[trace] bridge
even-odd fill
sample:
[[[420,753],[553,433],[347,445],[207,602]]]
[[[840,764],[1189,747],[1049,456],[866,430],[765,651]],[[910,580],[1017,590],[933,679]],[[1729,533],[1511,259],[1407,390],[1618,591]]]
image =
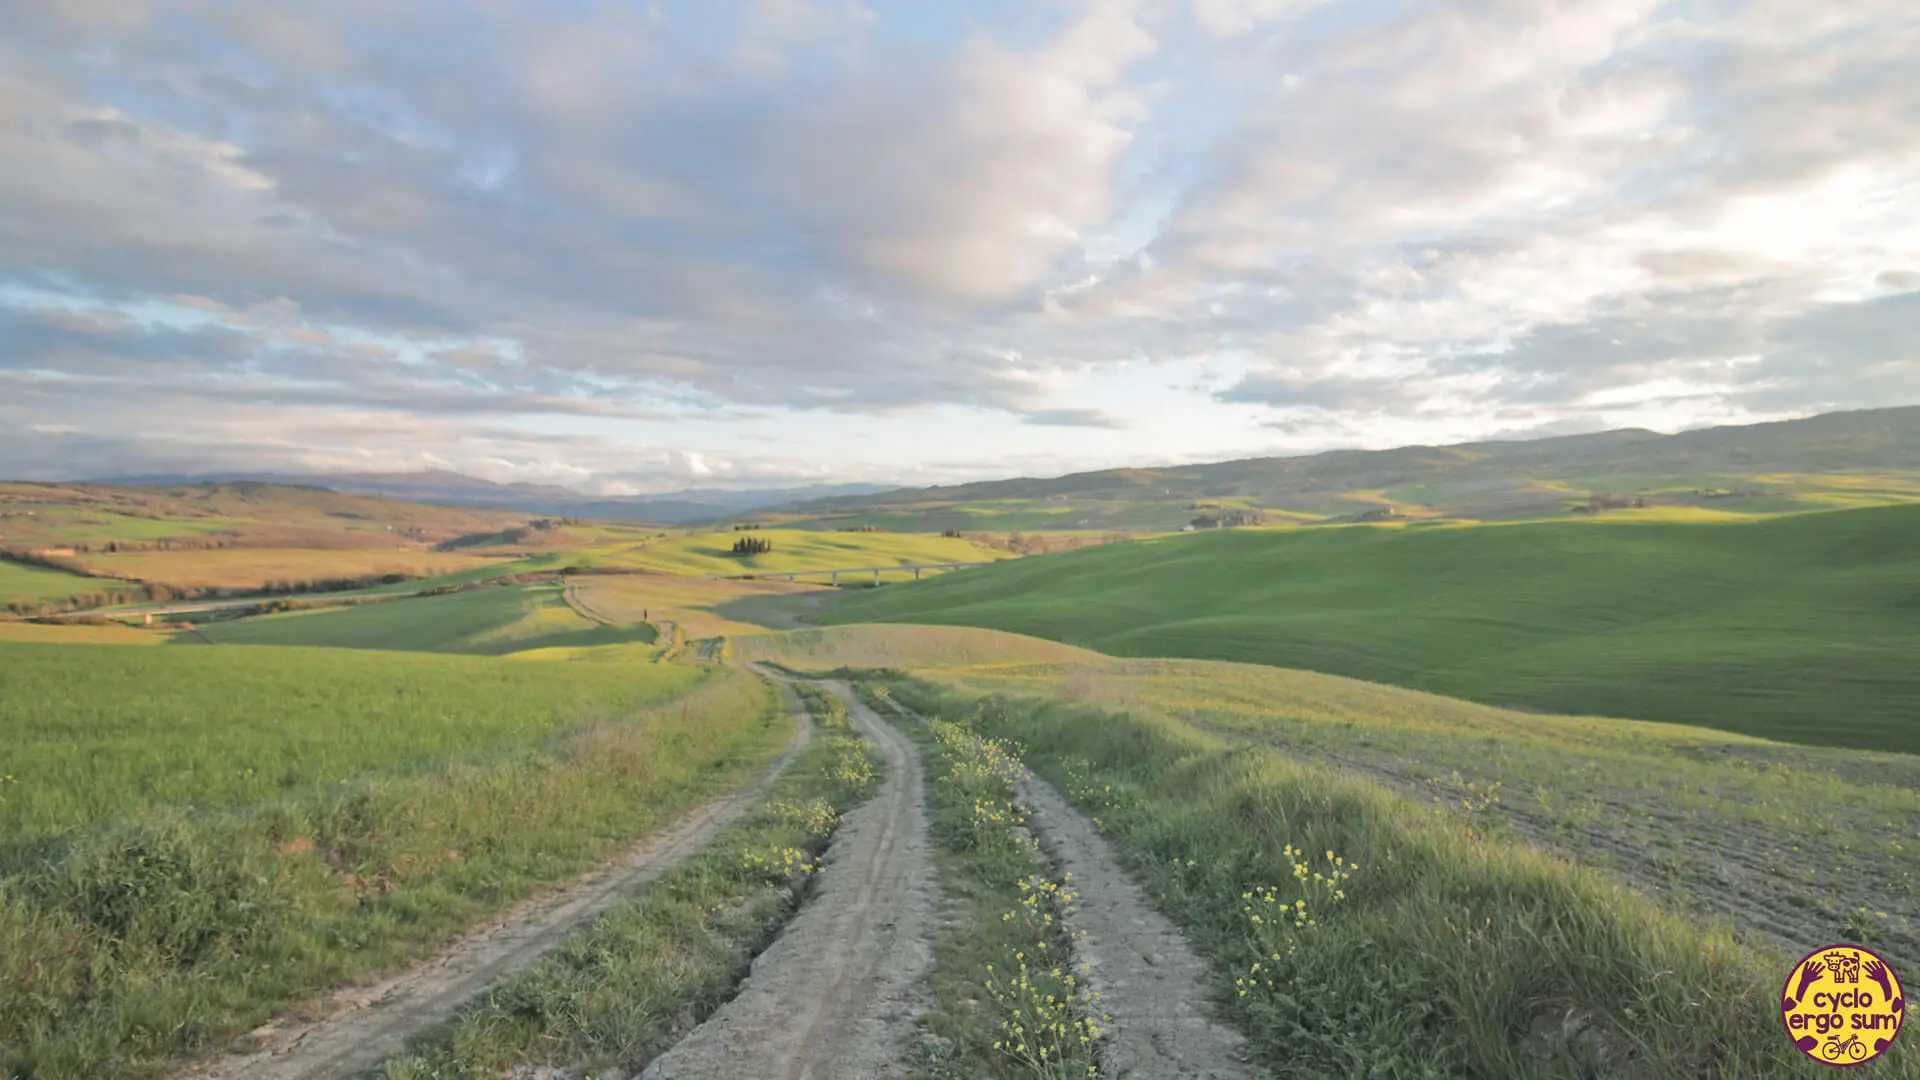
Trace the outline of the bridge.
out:
[[[881,573],[912,571],[915,579],[919,581],[922,571],[951,570],[991,565],[993,561],[979,561],[852,568],[834,568],[750,573],[730,575],[706,575],[706,580],[733,579],[794,580],[801,577],[829,576],[832,584],[838,585],[840,575],[872,574],[874,584],[879,584]]]

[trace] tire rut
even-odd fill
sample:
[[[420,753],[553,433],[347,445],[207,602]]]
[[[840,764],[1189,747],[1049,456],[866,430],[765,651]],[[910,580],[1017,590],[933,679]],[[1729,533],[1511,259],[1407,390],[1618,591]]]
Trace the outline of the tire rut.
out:
[[[1110,844],[1047,783],[1029,774],[1020,785],[1019,800],[1026,804],[1028,823],[1050,862],[1069,880],[1076,893],[1074,911],[1063,920],[1075,934],[1076,959],[1087,966],[1089,984],[1109,1018],[1099,1049],[1102,1076],[1120,1080],[1251,1080],[1256,1075],[1243,1058],[1244,1037],[1206,1015],[1208,967],[1191,949],[1177,927],[1152,907],[1144,891],[1127,876]]]
[[[784,686],[780,689],[796,722],[794,736],[780,758],[749,785],[703,805],[656,834],[631,853],[559,890],[519,904],[430,958],[376,985],[339,990],[318,1003],[319,1017],[275,1021],[251,1033],[251,1049],[192,1064],[172,1074],[174,1080],[337,1080],[357,1076],[404,1050],[409,1038],[454,1016],[463,1005],[496,981],[529,967],[584,924],[705,847],[763,797],[768,788],[809,743],[813,729],[804,706]]]
[[[1144,890],[1127,875],[1116,852],[1087,817],[1079,813],[1046,782],[1023,768],[1016,795],[1045,859],[1075,890],[1073,910],[1062,919],[1074,936],[1075,960],[1086,967],[1087,981],[1108,1018],[1097,1050],[1101,1076],[1113,1080],[1254,1080],[1257,1074],[1244,1058],[1245,1036],[1206,1015],[1208,968],[1175,925],[1153,907]],[[897,714],[921,722],[925,719],[893,701]]]
[[[924,1006],[920,984],[931,963],[930,939],[938,906],[924,801],[924,780],[915,747],[906,736],[871,713],[843,683],[823,683],[847,704],[850,721],[875,744],[887,763],[879,794],[848,814],[825,859],[814,896],[754,965],[737,995],[639,1074],[639,1080],[720,1080],[745,1076],[759,1080],[862,1080],[903,1075],[905,1055]]]

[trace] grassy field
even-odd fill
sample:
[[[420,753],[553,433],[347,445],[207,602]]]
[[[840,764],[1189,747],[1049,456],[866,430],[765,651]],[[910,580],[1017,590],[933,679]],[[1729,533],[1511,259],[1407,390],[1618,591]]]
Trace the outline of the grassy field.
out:
[[[728,640],[729,657],[740,662],[769,661],[807,670],[828,670],[840,667],[972,668],[1043,663],[1103,663],[1109,659],[1097,653],[1033,637],[967,627],[895,625],[854,625],[737,637]]]
[[[95,578],[44,567],[0,560],[0,606],[13,602],[56,601],[115,588],[132,588],[132,582]]]
[[[416,550],[364,549],[316,550],[310,549],[232,549],[186,550],[85,554],[75,558],[90,569],[108,574],[185,589],[201,588],[258,589],[270,582],[306,581],[394,574],[425,578],[460,571],[484,570],[505,561],[496,556]]]
[[[769,528],[745,533],[731,531],[672,535],[664,539],[622,546],[595,547],[568,554],[567,559],[580,565],[648,570],[680,575],[731,575],[798,570],[870,567],[1004,559],[1012,555],[963,540],[932,535],[899,533],[821,532]],[[729,555],[732,544],[744,535],[772,541],[774,549],[768,554],[743,558]]]
[[[563,586],[553,583],[485,587],[441,595],[209,623],[202,628],[204,638],[223,645],[299,645],[497,655],[535,647],[573,647],[654,641],[654,630],[646,625],[606,626],[578,614],[563,602]]]
[[[1920,507],[1904,506],[1769,518],[1737,525],[1594,522],[1410,528],[1235,530],[1111,545],[850,595],[818,621],[964,624],[1015,631],[1124,655],[1217,658],[1319,670],[1527,708],[1680,722],[1805,743],[1920,752],[1912,702],[1920,697],[1920,623],[1913,618],[1920,596]]]
[[[310,487],[245,483],[130,486],[77,483],[26,483],[0,481],[0,544],[36,547],[85,545],[96,549],[114,541],[141,547],[173,539],[188,544],[222,541],[243,546],[332,547],[404,547],[515,527],[535,516],[515,512],[452,508],[345,494]]]
[[[792,625],[794,615],[836,600],[843,593],[814,585],[769,581],[707,580],[654,573],[639,573],[628,575],[580,575],[574,584],[584,604],[618,622],[671,621],[692,638],[761,633],[768,629]]]
[[[865,678],[925,714],[955,719],[983,737],[1013,739],[1031,764],[1097,820],[1171,919],[1183,926],[1213,966],[1215,1000],[1249,1037],[1255,1060],[1278,1076],[1728,1077],[1822,1075],[1780,1033],[1776,993],[1797,952],[1754,938],[1736,940],[1725,922],[1689,917],[1490,825],[1492,815],[1456,804],[1443,806],[1292,753],[1298,700],[1268,706],[1275,730],[1215,731],[1150,709],[1121,711],[1032,697],[986,699],[894,674]],[[1899,1046],[1880,1068],[1888,1076],[1920,1077],[1920,1050]],[[1831,927],[1808,925],[1803,934],[1817,945],[1832,941]],[[1321,720],[1334,731],[1350,722],[1329,715]]]
[[[1830,939],[1865,940],[1920,968],[1920,758],[1903,754],[1791,745],[1703,728],[1615,719],[1524,713],[1336,676],[1219,661],[1113,658],[1019,635],[965,628],[856,626],[736,639],[734,651],[808,672],[893,666],[971,696],[993,694],[1062,702],[1177,723],[1238,743],[1260,745],[1373,782],[1411,798],[1458,809],[1483,832],[1525,840],[1617,875],[1682,912],[1725,919],[1766,947],[1810,949]]]
[[[108,649],[87,645],[0,645],[0,729],[7,747],[0,771],[12,775],[0,821],[11,841],[35,840],[80,827],[119,821],[153,808],[250,805],[324,787],[372,770],[390,775],[477,749],[548,739],[569,727],[624,713],[691,688],[703,678],[699,668],[644,664],[616,667],[498,663],[476,658],[360,653],[321,649]]]
[[[173,640],[171,631],[142,629],[118,623],[103,625],[51,625],[22,622],[0,622],[0,643],[50,643],[128,645],[161,645]]]
[[[388,969],[546,884],[567,879],[765,765],[792,729],[763,684],[736,671],[651,665],[546,664],[500,659],[306,649],[107,649],[96,646],[0,645],[0,800],[0,1075],[54,1079],[153,1075],[178,1055],[253,1026],[302,995]]]

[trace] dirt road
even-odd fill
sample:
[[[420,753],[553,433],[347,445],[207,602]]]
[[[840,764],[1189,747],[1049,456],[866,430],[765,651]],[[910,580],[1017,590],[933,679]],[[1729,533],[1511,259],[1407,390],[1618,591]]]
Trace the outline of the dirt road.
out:
[[[936,916],[937,892],[927,830],[921,769],[912,741],[874,715],[841,684],[826,684],[847,702],[850,720],[879,748],[888,770],[878,795],[848,815],[827,854],[814,897],[768,950],[757,959],[739,994],[639,1075],[642,1080],[873,1080],[905,1074],[904,1059],[922,1005],[919,984],[931,961],[929,940]]]
[[[796,721],[793,739],[781,757],[751,785],[705,805],[658,834],[628,856],[558,891],[517,906],[436,956],[381,984],[339,991],[317,1005],[318,1017],[295,1021],[277,1021],[253,1032],[240,1052],[195,1064],[175,1073],[176,1080],[335,1080],[356,1075],[403,1050],[407,1037],[451,1017],[468,1000],[494,982],[527,967],[593,917],[627,897],[709,843],[752,806],[808,743],[812,731],[802,704],[783,688]]]
[[[1205,1015],[1207,965],[1193,953],[1176,927],[1152,907],[1143,891],[1122,871],[1115,851],[1089,822],[1043,781],[1029,776],[1021,786],[1020,801],[1028,807],[1028,823],[1057,872],[1068,875],[1078,894],[1074,912],[1064,920],[1077,935],[1076,958],[1090,967],[1089,982],[1110,1020],[1100,1050],[1102,1075],[1117,1080],[1250,1080],[1255,1074],[1242,1058],[1243,1036]]]
[[[1108,1019],[1098,1053],[1102,1076],[1116,1080],[1252,1080],[1256,1073],[1243,1059],[1244,1038],[1236,1031],[1209,1018],[1205,1010],[1207,968],[1174,925],[1152,907],[1144,891],[1124,872],[1116,852],[1086,817],[1075,810],[1047,783],[1027,772],[1020,783],[1017,798],[1054,874],[1067,876],[1077,895],[1073,911],[1063,919],[1074,934],[1076,960],[1089,966],[1088,981]],[[895,701],[893,711],[917,722],[923,719]]]

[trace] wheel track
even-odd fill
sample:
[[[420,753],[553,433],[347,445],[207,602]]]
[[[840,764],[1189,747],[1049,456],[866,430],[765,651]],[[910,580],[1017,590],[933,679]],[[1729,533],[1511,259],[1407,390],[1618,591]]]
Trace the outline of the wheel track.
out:
[[[875,744],[886,761],[886,775],[876,796],[848,815],[828,852],[815,896],[755,963],[739,994],[639,1074],[640,1080],[721,1080],[743,1076],[762,1080],[862,1080],[903,1075],[906,1050],[923,1006],[919,981],[931,965],[930,937],[936,917],[935,889],[924,802],[924,780],[915,747],[906,736],[877,718],[840,683],[825,684],[847,704],[850,721]]]
[[[1073,934],[1075,959],[1086,967],[1088,984],[1108,1018],[1097,1051],[1102,1076],[1116,1080],[1252,1080],[1256,1073],[1244,1058],[1244,1036],[1209,1017],[1207,1010],[1209,967],[1191,948],[1178,928],[1154,908],[1145,891],[1126,874],[1115,850],[1090,822],[1047,783],[1022,767],[1015,796],[1048,863],[1072,887],[1076,898],[1062,920]],[[918,721],[924,719],[897,702],[888,702],[898,715]]]
[[[704,848],[762,798],[773,783],[810,742],[812,730],[805,707],[786,686],[779,687],[795,720],[794,735],[782,756],[750,784],[725,797],[708,802],[657,833],[625,857],[588,874],[567,887],[518,904],[439,953],[378,984],[339,990],[306,1008],[319,1015],[275,1021],[251,1033],[251,1049],[188,1065],[173,1074],[173,1080],[343,1080],[360,1074],[404,1050],[408,1038],[455,1015],[463,1005],[500,979],[529,967],[584,924]]]

